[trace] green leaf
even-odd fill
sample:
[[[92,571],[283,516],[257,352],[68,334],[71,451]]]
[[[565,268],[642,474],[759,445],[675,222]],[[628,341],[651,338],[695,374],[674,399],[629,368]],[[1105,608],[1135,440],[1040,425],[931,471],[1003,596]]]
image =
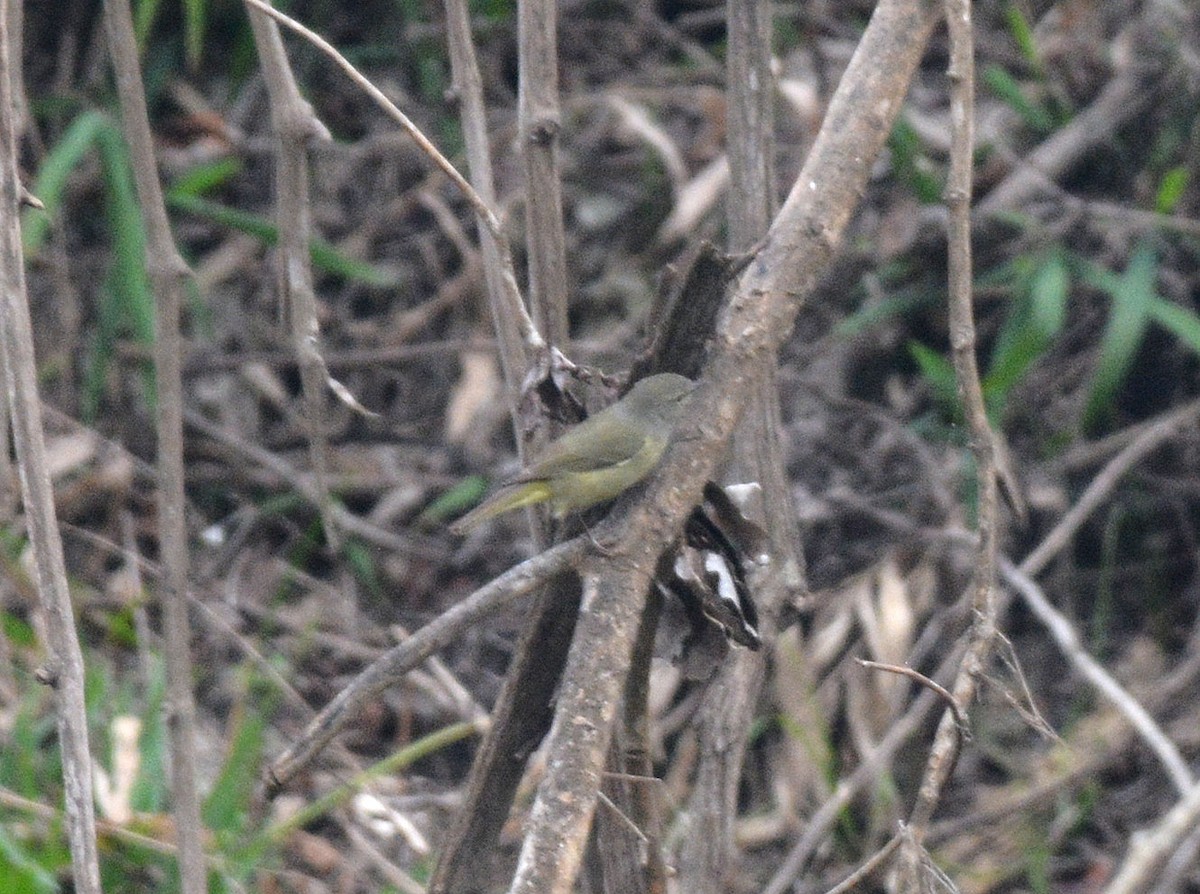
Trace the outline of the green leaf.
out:
[[[55,874],[51,869],[39,864],[37,858],[26,849],[8,830],[5,824],[0,824],[0,875],[6,894],[54,894],[60,890]]]
[[[384,593],[374,556],[369,548],[359,541],[352,538],[346,538],[343,547],[343,553],[350,568],[355,577],[368,593],[373,597],[378,599],[383,597]]]
[[[888,142],[897,179],[906,185],[923,204],[936,204],[941,202],[943,182],[924,153],[922,143],[916,129],[902,117],[897,119]]]
[[[197,67],[201,59],[206,20],[206,0],[183,0],[184,17],[185,49],[189,66],[193,69]]]
[[[996,340],[988,373],[982,384],[991,409],[999,410],[1010,390],[1045,351],[1064,324],[1069,286],[1069,272],[1066,261],[1061,252],[1050,252],[1028,273],[1021,276],[1013,306]]]
[[[902,317],[914,311],[932,306],[939,298],[932,291],[925,289],[909,289],[862,308],[840,322],[835,326],[834,331],[837,336],[845,338],[854,336],[875,326],[894,318]]]
[[[995,95],[1008,105],[1019,115],[1026,125],[1039,134],[1049,134],[1055,130],[1055,118],[1041,105],[1030,101],[1019,83],[1006,71],[996,66],[988,66],[982,73],[983,82]]]
[[[167,202],[170,207],[205,218],[217,224],[254,236],[269,246],[278,242],[278,229],[274,223],[262,216],[227,207],[200,197],[179,192],[173,189],[167,194]],[[314,265],[325,272],[379,287],[393,287],[400,284],[400,277],[379,269],[372,265],[349,258],[325,241],[314,238],[310,244],[311,260]]]
[[[956,413],[959,411],[959,401],[953,365],[944,355],[918,342],[912,341],[908,346],[910,352],[933,391],[935,398],[943,407]]]
[[[139,49],[139,54],[145,48],[149,34],[153,27],[161,7],[161,0],[139,0],[134,11],[134,21],[136,41]]]
[[[68,177],[94,143],[100,130],[110,125],[106,115],[96,111],[89,111],[77,116],[44,159],[33,191],[45,206],[45,211],[29,208],[22,211],[22,235],[23,247],[27,257],[34,257],[45,243],[51,221],[61,206]]]
[[[1038,70],[1040,75],[1042,64],[1032,27],[1020,7],[1014,3],[1009,3],[1005,9],[1005,20],[1009,33],[1021,54],[1027,61]]]
[[[107,197],[106,208],[112,238],[113,260],[105,286],[99,313],[99,327],[93,343],[93,356],[83,384],[82,406],[85,420],[94,419],[98,411],[108,369],[116,341],[123,332],[130,331],[137,342],[148,347],[154,344],[154,298],[146,271],[145,235],[132,176],[131,161],[121,133],[109,122],[95,134],[101,158]],[[144,388],[148,406],[153,409],[155,392],[153,366],[147,362],[143,368]]]
[[[487,492],[488,480],[481,475],[471,475],[454,485],[439,496],[424,509],[417,519],[419,525],[438,525],[476,506]]]
[[[1156,295],[1149,305],[1148,311],[1152,320],[1173,334],[1193,353],[1200,354],[1200,317],[1194,311],[1174,304]]]
[[[1155,210],[1161,214],[1172,214],[1186,191],[1190,178],[1190,170],[1184,166],[1178,166],[1168,170],[1163,176],[1155,200]]]
[[[240,159],[232,158],[224,158],[196,165],[173,181],[170,192],[174,195],[191,196],[199,196],[223,187],[243,170],[243,165]]]
[[[202,814],[206,826],[215,831],[232,831],[239,827],[248,809],[264,748],[266,717],[262,706],[243,699],[235,713],[236,719],[224,763],[203,806]]]
[[[1089,274],[1113,299],[1107,326],[1101,340],[1097,367],[1083,416],[1084,428],[1094,429],[1111,414],[1114,400],[1128,372],[1147,329],[1151,305],[1156,297],[1157,261],[1153,249],[1144,241],[1135,250],[1123,275],[1116,277],[1101,275],[1107,271],[1092,269]]]
[[[168,734],[164,709],[166,694],[166,677],[165,664],[161,655],[154,654],[149,666],[150,673],[146,690],[142,695],[139,713],[142,720],[142,730],[139,740],[141,759],[141,768],[130,795],[130,802],[135,811],[147,813],[159,813],[165,809],[169,801],[168,784]]]

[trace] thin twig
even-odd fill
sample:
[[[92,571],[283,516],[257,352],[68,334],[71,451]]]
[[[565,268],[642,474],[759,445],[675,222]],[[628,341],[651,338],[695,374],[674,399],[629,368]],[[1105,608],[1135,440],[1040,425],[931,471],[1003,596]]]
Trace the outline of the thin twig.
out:
[[[454,90],[459,102],[459,118],[463,133],[471,182],[489,207],[496,205],[495,187],[481,75],[471,34],[467,0],[445,0],[448,46]],[[508,394],[514,394],[523,380],[531,358],[522,334],[523,322],[510,306],[513,299],[510,285],[511,263],[505,236],[488,228],[480,222],[480,240],[484,263],[483,269],[493,326],[499,343],[501,365]],[[514,431],[520,433],[520,421],[516,401],[510,400],[509,405]],[[524,441],[517,436],[518,457],[524,461]],[[524,302],[518,299],[519,308],[524,312]]]
[[[566,268],[566,248],[562,211],[562,188],[558,149],[561,124],[558,93],[557,0],[518,0],[518,128],[525,175],[526,245],[528,256],[529,302],[534,318],[550,344],[566,351],[568,334],[567,323],[568,284]]]
[[[861,666],[868,669],[875,669],[908,677],[926,688],[931,690],[941,698],[953,715],[961,734],[967,730],[967,722],[951,692],[940,684],[910,667],[873,661],[865,659],[856,659]]]
[[[869,879],[882,864],[889,858],[902,842],[902,835],[896,834],[888,842],[849,876],[840,883],[828,890],[825,894],[845,894]]]
[[[320,494],[309,478],[281,457],[263,448],[245,441],[233,433],[212,422],[196,411],[185,410],[184,417],[187,425],[228,448],[243,458],[273,473],[314,507],[320,507]],[[411,535],[401,536],[354,514],[340,504],[334,504],[330,511],[339,528],[371,544],[403,554],[441,560],[447,556],[446,548]]]
[[[974,141],[974,50],[970,0],[945,0],[945,11],[950,37],[950,107],[952,143],[946,201],[949,208],[948,239],[949,286],[949,334],[960,401],[968,426],[976,467],[978,502],[978,537],[972,582],[974,619],[968,635],[968,645],[952,691],[960,711],[973,701],[978,681],[992,650],[996,619],[994,597],[997,542],[997,507],[998,495],[995,436],[988,421],[975,353],[976,339],[973,315],[970,227]],[[958,723],[952,713],[946,713],[939,726],[908,826],[913,841],[919,846],[954,765]]]
[[[298,361],[304,410],[302,420],[323,525],[329,547],[336,552],[342,539],[333,518],[328,478],[328,435],[324,422],[325,392],[328,375],[320,352],[318,320],[309,249],[312,227],[307,148],[313,139],[330,139],[329,133],[300,92],[288,62],[278,27],[267,15],[252,6],[247,10],[266,85],[276,149],[275,198],[279,240],[276,262],[279,299],[290,322],[293,349]]]
[[[158,513],[160,548],[165,568],[163,594],[171,742],[173,808],[177,827],[181,888],[184,894],[200,894],[207,889],[199,800],[196,788],[195,719],[187,596],[190,563],[185,516],[183,434],[182,344],[179,329],[180,313],[190,272],[173,240],[157,170],[131,13],[128,0],[105,0],[105,17],[121,109],[123,131],[129,146],[142,220],[146,231],[146,267],[155,295],[155,360],[157,463],[159,476]]]
[[[1132,467],[1156,449],[1181,426],[1195,420],[1200,414],[1200,400],[1194,400],[1166,414],[1147,427],[1141,429],[1133,441],[1112,459],[1092,480],[1076,502],[1055,527],[1019,565],[1020,570],[1031,578],[1037,576],[1069,543],[1083,523],[1110,494],[1121,477]]]
[[[1195,780],[1186,762],[1171,740],[1140,703],[1130,694],[1094,659],[1085,651],[1078,635],[1068,620],[1050,604],[1040,586],[1029,576],[1002,558],[999,566],[1003,577],[1021,596],[1077,670],[1099,690],[1129,721],[1133,728],[1157,756],[1180,794],[1185,794],[1195,785]]]
[[[299,34],[332,59],[343,71],[401,126],[434,163],[459,189],[495,241],[501,261],[506,313],[519,322],[525,343],[531,349],[545,348],[545,343],[525,308],[517,282],[502,224],[492,208],[451,163],[415,125],[383,92],[364,76],[334,47],[310,29],[269,5],[265,0],[245,0],[245,2],[270,16],[281,24]]]
[[[615,709],[628,668],[643,595],[659,554],[678,531],[713,473],[750,398],[756,365],[776,352],[792,330],[796,315],[839,245],[877,155],[884,144],[935,19],[923,0],[881,0],[829,107],[820,132],[760,252],[745,269],[721,315],[709,351],[705,373],[692,399],[704,411],[682,421],[658,471],[647,484],[642,496],[595,532],[606,551],[583,569],[585,610],[580,618],[560,688],[555,720],[546,747],[548,772],[541,782],[511,890],[515,894],[567,894],[578,872],[602,774]]]
[[[41,417],[31,320],[27,300],[19,221],[20,185],[17,163],[17,115],[12,87],[19,78],[20,56],[13,55],[8,12],[0,10],[0,245],[0,343],[7,394],[6,412],[12,416],[12,433],[34,563],[34,576],[45,622],[48,665],[38,677],[52,686],[56,697],[57,728],[61,753],[66,822],[75,889],[83,894],[97,894],[101,891],[93,795],[92,760],[89,746],[84,688],[84,665],[75,624],[57,521]]]
[[[1197,829],[1200,824],[1200,784],[1197,784],[1151,829],[1133,837],[1130,847],[1123,863],[1103,894],[1132,894],[1145,891],[1152,877],[1186,837]]]
[[[265,773],[269,793],[283,786],[319,752],[353,717],[361,706],[403,677],[406,672],[451,643],[467,628],[493,615],[517,599],[528,594],[551,578],[575,564],[585,552],[588,542],[586,538],[577,538],[536,556],[510,570],[483,587],[380,656],[331,701],[309,725],[297,741],[275,760]]]

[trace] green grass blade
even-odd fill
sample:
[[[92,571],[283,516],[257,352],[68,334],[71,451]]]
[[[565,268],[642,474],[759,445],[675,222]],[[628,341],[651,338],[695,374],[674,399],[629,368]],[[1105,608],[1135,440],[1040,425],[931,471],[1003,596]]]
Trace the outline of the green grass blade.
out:
[[[934,305],[940,298],[929,289],[908,289],[861,308],[837,324],[834,329],[835,335],[845,338],[852,337],[894,318],[904,317],[911,313]]]
[[[1007,72],[997,66],[989,66],[983,72],[983,82],[996,96],[1012,108],[1030,128],[1039,134],[1045,135],[1055,131],[1055,119],[1044,107],[1029,100],[1019,83]]]
[[[38,173],[34,193],[45,204],[45,211],[29,208],[22,212],[22,239],[26,257],[33,257],[45,243],[52,219],[61,206],[68,177],[94,143],[100,130],[110,124],[104,113],[89,111],[77,116],[46,157]]]
[[[1064,324],[1070,281],[1068,265],[1060,252],[1052,252],[1038,263],[1017,287],[1018,292],[1013,308],[996,340],[988,372],[983,385],[989,404],[999,408],[1012,388],[1047,348]]]
[[[896,122],[889,137],[888,146],[897,179],[908,187],[923,204],[935,204],[941,201],[943,179],[924,154],[920,137],[914,127],[901,116]]]
[[[215,831],[236,831],[246,815],[253,789],[249,782],[257,778],[264,750],[266,718],[262,707],[245,699],[238,707],[233,731],[223,765],[203,806],[203,818],[206,826]]]
[[[101,155],[107,199],[106,208],[112,238],[113,260],[99,313],[100,326],[94,341],[92,362],[84,381],[83,408],[85,420],[95,418],[116,339],[125,331],[130,331],[137,342],[148,347],[154,344],[154,298],[146,270],[145,235],[132,177],[131,161],[121,133],[109,122],[97,132],[97,144]],[[152,410],[154,405],[153,367],[148,362],[144,368],[144,385],[147,402]]]
[[[1024,59],[1037,70],[1040,77],[1042,68],[1041,59],[1032,28],[1027,18],[1016,3],[1010,3],[1006,6],[1004,16],[1009,33]]]
[[[234,209],[196,196],[172,191],[167,196],[168,205],[174,209],[197,215],[218,224],[256,237],[268,245],[275,245],[278,240],[278,228],[265,217]],[[325,272],[379,287],[394,287],[401,281],[396,275],[379,269],[372,265],[346,257],[330,244],[318,239],[313,239],[310,245],[311,258],[314,265]]]
[[[206,0],[183,0],[184,17],[185,49],[189,67],[194,68],[198,67],[202,54],[203,40],[206,27]]]
[[[161,6],[161,0],[139,0],[134,11],[134,20],[136,40],[140,53],[146,46],[149,34],[157,19]]]
[[[1149,304],[1149,315],[1152,320],[1173,334],[1193,353],[1200,354],[1200,317],[1194,311],[1174,304],[1157,296]]]
[[[0,878],[3,882],[5,894],[54,894],[60,890],[55,874],[52,870],[40,864],[36,856],[32,854],[6,829],[4,824],[0,824]]]
[[[1190,181],[1190,170],[1184,166],[1177,166],[1165,172],[1160,183],[1155,199],[1155,209],[1158,213],[1166,215],[1172,214],[1185,194]]]
[[[1093,430],[1112,414],[1114,400],[1128,372],[1147,329],[1151,305],[1156,297],[1157,261],[1153,249],[1145,242],[1135,249],[1124,274],[1114,280],[1101,275],[1096,281],[1111,295],[1112,304],[1107,325],[1101,340],[1097,367],[1083,416],[1084,428]]]
[[[953,365],[945,356],[923,344],[913,341],[908,344],[910,353],[918,365],[924,377],[931,386],[936,400],[945,408],[955,413],[959,413],[959,401]]]
[[[236,176],[242,172],[244,166],[239,158],[223,158],[196,165],[172,181],[170,192],[176,195],[199,196],[225,186]]]

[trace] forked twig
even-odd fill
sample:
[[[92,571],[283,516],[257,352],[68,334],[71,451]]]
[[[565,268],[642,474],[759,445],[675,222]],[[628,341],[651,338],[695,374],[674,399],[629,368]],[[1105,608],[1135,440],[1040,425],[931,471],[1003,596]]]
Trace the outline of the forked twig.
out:
[[[461,192],[495,241],[502,263],[504,293],[506,301],[506,311],[519,321],[526,344],[533,349],[545,348],[545,342],[526,310],[516,279],[507,241],[499,218],[490,206],[454,166],[407,116],[377,87],[354,67],[338,50],[317,34],[302,24],[276,9],[264,0],[244,0],[249,4],[302,36],[330,58],[391,117],[405,130],[418,146],[455,185]]]
[[[332,514],[333,501],[328,482],[328,441],[324,409],[325,388],[328,377],[319,344],[319,326],[309,250],[312,227],[308,157],[309,143],[316,138],[330,139],[330,135],[301,94],[289,65],[277,24],[258,9],[248,9],[254,40],[266,84],[276,149],[275,178],[275,201],[280,245],[276,258],[278,298],[286,310],[300,374],[303,408],[302,421],[326,539],[332,551],[340,549],[341,535]]]
[[[978,534],[972,583],[974,620],[969,631],[966,652],[951,690],[959,710],[973,702],[979,678],[991,654],[996,620],[994,596],[997,548],[998,496],[996,436],[988,422],[976,356],[976,338],[973,314],[970,214],[974,152],[974,49],[970,0],[945,0],[944,8],[950,37],[950,108],[952,139],[949,177],[945,196],[948,207],[949,333],[960,403],[970,432],[970,441],[976,464]],[[946,713],[939,725],[907,829],[916,845],[921,842],[955,764],[957,724],[954,713]]]
[[[183,894],[201,894],[208,888],[196,778],[195,715],[189,621],[186,597],[190,572],[190,558],[185,515],[185,481],[183,447],[182,339],[180,333],[180,315],[190,271],[174,243],[156,163],[129,0],[105,0],[105,20],[120,102],[123,132],[129,145],[141,216],[146,232],[146,263],[155,298],[154,329],[154,364],[155,368],[159,546],[165,571],[161,590],[164,612],[172,770],[171,782],[179,847],[179,872]]]
[[[13,439],[34,563],[33,573],[45,621],[48,664],[38,678],[54,687],[59,743],[61,749],[66,823],[75,888],[83,894],[100,894],[100,884],[92,776],[84,687],[84,664],[76,629],[56,515],[38,393],[32,327],[27,298],[19,222],[20,186],[17,163],[17,117],[13,89],[20,80],[20,55],[14,55],[8,14],[0,11],[0,344],[7,395],[6,414],[11,414]]]

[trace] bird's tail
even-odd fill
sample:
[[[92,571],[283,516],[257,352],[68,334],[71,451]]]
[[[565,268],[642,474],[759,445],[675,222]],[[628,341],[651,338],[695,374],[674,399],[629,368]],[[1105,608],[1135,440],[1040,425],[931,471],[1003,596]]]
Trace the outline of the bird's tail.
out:
[[[453,533],[460,534],[465,533],[482,521],[512,510],[548,501],[552,494],[548,483],[543,481],[517,482],[503,487],[478,506],[451,524],[450,529]]]

